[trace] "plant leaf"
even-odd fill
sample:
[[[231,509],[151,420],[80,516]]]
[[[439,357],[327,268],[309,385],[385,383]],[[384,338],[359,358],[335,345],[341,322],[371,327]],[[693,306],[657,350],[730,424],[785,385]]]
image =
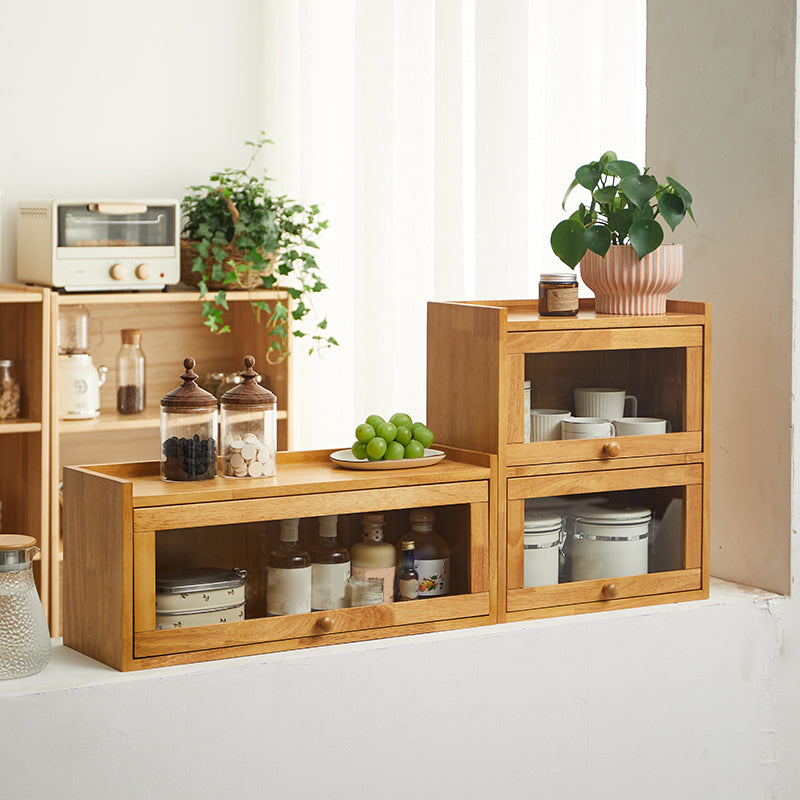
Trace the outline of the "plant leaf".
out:
[[[658,207],[664,219],[673,231],[677,226],[685,217],[686,209],[683,200],[676,194],[671,192],[665,191],[658,198]]]
[[[658,248],[662,243],[664,234],[661,226],[657,221],[643,218],[639,218],[633,222],[628,233],[631,244],[639,259],[652,252]]]
[[[592,194],[598,203],[605,204],[612,203],[617,193],[617,185],[612,185],[599,188]]]
[[[611,175],[621,178],[640,175],[640,170],[635,164],[629,161],[621,160],[615,160],[609,162],[606,166],[606,172]]]
[[[571,219],[560,222],[553,230],[550,241],[553,252],[566,264],[574,269],[586,252],[586,245],[583,225]]]
[[[575,174],[575,179],[580,185],[589,190],[593,190],[596,185],[599,181],[602,175],[602,165],[598,162],[592,162],[589,164],[579,167]]]
[[[617,211],[611,212],[608,216],[608,225],[618,236],[618,244],[622,244],[626,238],[634,218],[633,210],[629,208],[624,208]]]
[[[593,225],[585,230],[584,236],[587,248],[601,257],[605,256],[611,244],[611,233],[607,226],[603,225]]]
[[[667,176],[667,182],[674,190],[682,200],[687,211],[690,209],[693,199],[690,193],[677,181],[673,178]]]
[[[620,182],[619,188],[630,201],[636,206],[641,209],[645,208],[648,204],[649,200],[655,195],[658,189],[658,183],[655,177],[648,175],[634,175],[623,178]]]

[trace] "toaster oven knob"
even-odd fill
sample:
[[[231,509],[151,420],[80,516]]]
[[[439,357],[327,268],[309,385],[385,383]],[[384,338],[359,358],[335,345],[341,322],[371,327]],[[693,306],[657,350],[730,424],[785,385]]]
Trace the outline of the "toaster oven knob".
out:
[[[152,274],[152,270],[149,264],[145,263],[137,265],[135,272],[138,279],[146,280],[150,278]]]
[[[123,280],[126,276],[126,268],[124,264],[117,263],[111,266],[109,273],[113,280]]]

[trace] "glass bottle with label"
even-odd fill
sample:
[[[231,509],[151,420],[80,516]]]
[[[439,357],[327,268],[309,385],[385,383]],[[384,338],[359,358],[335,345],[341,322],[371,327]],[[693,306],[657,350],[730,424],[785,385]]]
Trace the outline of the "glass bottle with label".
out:
[[[389,543],[383,540],[385,522],[383,513],[369,513],[362,516],[362,542],[355,543],[351,549],[351,574],[356,580],[383,579],[383,599],[385,603],[393,602],[394,594],[394,582],[396,562],[396,552],[394,547]]]
[[[411,531],[398,541],[398,547],[402,547],[403,543],[413,541],[415,545],[415,558],[414,565],[418,573],[419,585],[419,598],[442,596],[450,593],[450,549],[445,539],[434,530],[435,514],[431,509],[423,508],[410,511]]]
[[[267,588],[266,611],[268,616],[286,615],[308,613],[311,609],[312,568],[309,555],[303,548],[299,540],[299,518],[280,520],[280,543],[269,555],[267,561]]]
[[[349,551],[340,541],[337,536],[337,515],[319,517],[319,537],[310,552],[312,575],[311,610],[315,611],[342,608],[346,606],[345,599],[346,586],[351,572]]]
[[[400,544],[400,561],[397,572],[396,588],[396,601],[406,601],[418,599],[419,582],[417,571],[414,566],[415,554],[415,542],[408,540]]]
[[[145,357],[141,349],[141,330],[133,329],[122,329],[121,334],[122,346],[117,355],[116,363],[117,371],[117,410],[119,414],[128,415],[140,413],[145,409]]]

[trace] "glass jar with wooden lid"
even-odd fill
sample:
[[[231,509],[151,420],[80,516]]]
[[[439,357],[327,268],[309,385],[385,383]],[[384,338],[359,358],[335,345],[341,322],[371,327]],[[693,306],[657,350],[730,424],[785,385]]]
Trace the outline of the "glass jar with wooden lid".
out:
[[[193,370],[195,363],[194,358],[188,357],[184,360],[185,373],[181,376],[183,384],[161,398],[161,478],[166,481],[197,481],[215,478],[217,473],[217,431],[218,415],[217,400],[213,395],[200,388],[196,383],[198,376]]]
[[[238,374],[242,381],[224,393],[220,400],[220,420],[221,470],[224,477],[239,478],[256,478],[273,476],[276,470],[277,426],[277,398],[270,390],[259,385],[259,376],[254,370],[255,359],[251,354],[243,359],[245,370]]]

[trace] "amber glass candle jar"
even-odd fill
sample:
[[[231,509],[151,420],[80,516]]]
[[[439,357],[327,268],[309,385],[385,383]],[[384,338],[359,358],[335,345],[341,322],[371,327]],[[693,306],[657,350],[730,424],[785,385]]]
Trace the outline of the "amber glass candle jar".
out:
[[[573,274],[544,274],[540,276],[539,289],[539,300],[538,311],[541,316],[555,316],[559,317],[576,316],[578,312],[578,284],[577,277]]]

